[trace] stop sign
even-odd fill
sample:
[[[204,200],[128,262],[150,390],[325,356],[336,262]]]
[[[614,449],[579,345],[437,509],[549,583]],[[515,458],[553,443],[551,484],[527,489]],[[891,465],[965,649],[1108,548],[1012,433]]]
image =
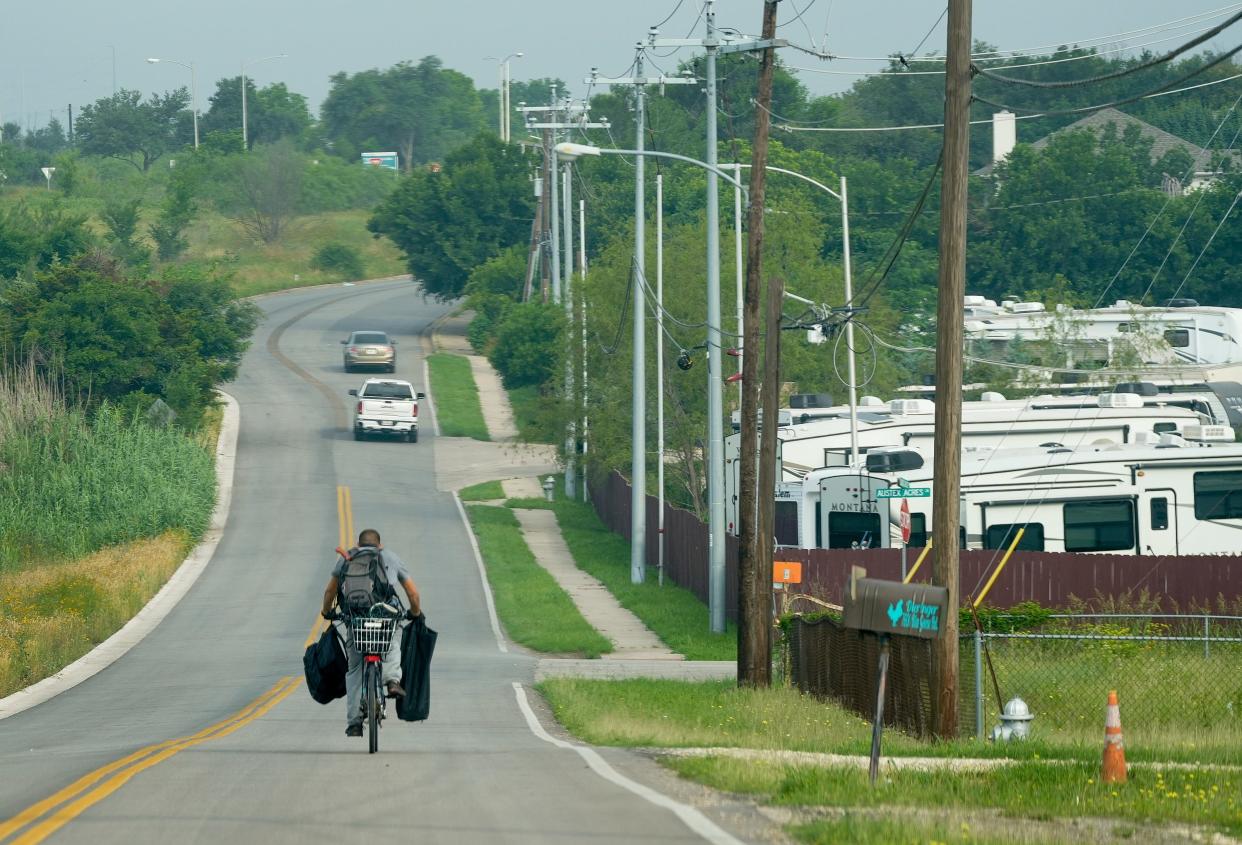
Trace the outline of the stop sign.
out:
[[[901,532],[902,542],[908,544],[911,536],[911,519],[909,507],[907,499],[902,499],[899,514],[899,525]]]

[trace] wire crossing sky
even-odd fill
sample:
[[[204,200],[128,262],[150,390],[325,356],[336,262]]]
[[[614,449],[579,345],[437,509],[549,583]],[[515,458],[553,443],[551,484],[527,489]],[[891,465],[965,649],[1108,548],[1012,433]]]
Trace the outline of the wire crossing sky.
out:
[[[502,0],[444,3],[377,0],[347,6],[326,0],[219,0],[209,4],[184,4],[153,0],[55,0],[41,4],[8,4],[0,40],[0,118],[42,127],[52,115],[64,122],[67,104],[79,107],[112,93],[114,73],[117,86],[151,92],[190,86],[190,72],[173,63],[147,64],[152,56],[196,65],[200,110],[220,78],[239,75],[242,62],[285,52],[289,58],[248,68],[259,86],[282,80],[319,110],[333,73],[381,67],[434,54],[484,87],[496,87],[496,63],[483,58],[525,52],[510,68],[514,79],[554,76],[566,80],[577,97],[586,91],[581,80],[593,65],[610,74],[631,61],[633,45],[653,25],[672,14],[660,31],[671,38],[686,35],[699,17],[701,0],[632,0],[583,4]],[[1161,37],[1160,26],[1178,19],[1241,6],[1218,0],[1126,0],[1125,4],[1048,0],[1036,5],[984,0],[975,3],[974,36],[1004,51],[1089,40],[1101,49],[1149,43]],[[878,56],[908,52],[926,36],[921,53],[944,51],[943,4],[932,0],[801,0],[782,5],[780,37],[839,55]],[[752,33],[758,30],[762,6],[759,0],[718,0],[718,24]],[[879,70],[879,63],[818,60],[789,50],[784,59],[792,65],[860,72]],[[800,73],[809,90],[822,95],[847,89],[857,76]],[[1239,43],[1230,30],[1204,47],[1224,52]],[[1112,33],[1133,33],[1117,41],[1097,40]],[[1204,31],[1226,15],[1194,24]],[[1186,28],[1169,31],[1184,42]]]

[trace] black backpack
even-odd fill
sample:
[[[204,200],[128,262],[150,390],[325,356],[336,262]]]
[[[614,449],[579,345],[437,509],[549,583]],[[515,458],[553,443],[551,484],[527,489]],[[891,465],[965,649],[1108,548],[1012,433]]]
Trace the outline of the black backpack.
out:
[[[375,603],[392,601],[396,593],[388,578],[388,574],[379,549],[372,547],[354,548],[346,554],[346,563],[339,585],[338,601],[341,608],[357,613],[366,613]]]

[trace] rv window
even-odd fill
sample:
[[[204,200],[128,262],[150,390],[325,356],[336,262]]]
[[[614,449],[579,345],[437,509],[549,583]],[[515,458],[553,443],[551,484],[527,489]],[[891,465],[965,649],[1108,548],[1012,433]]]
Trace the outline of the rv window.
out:
[[[1188,329],[1169,329],[1164,332],[1164,338],[1171,347],[1178,348],[1186,348],[1190,346],[1190,334]]]
[[[910,520],[911,526],[910,539],[908,545],[914,547],[925,547],[927,543],[928,533],[926,514],[920,513],[910,513]]]
[[[1169,516],[1168,499],[1163,497],[1153,498],[1150,502],[1151,529],[1155,530],[1166,530],[1169,526]]]
[[[1040,523],[1027,523],[1025,524],[1001,524],[988,526],[984,541],[984,548],[991,549],[1007,549],[1013,541],[1014,536],[1019,528],[1026,528],[1017,548],[1018,550],[1039,551],[1045,551],[1044,534],[1044,526]]]
[[[830,512],[828,524],[829,534],[827,548],[879,547],[883,545],[880,535],[880,514],[874,513]]]
[[[795,501],[776,501],[775,506],[774,531],[776,544],[784,546],[799,546],[798,513],[799,502]]]
[[[1223,471],[1221,472],[1200,472],[1194,474],[1195,517],[1200,520],[1242,518],[1242,471]]]
[[[1065,551],[1115,551],[1132,549],[1135,544],[1135,527],[1133,503],[1127,500],[1121,501],[1099,501],[1068,503],[1063,507],[1065,544]]]
[[[1177,424],[1172,422],[1161,422],[1153,424],[1153,432],[1157,434],[1170,433],[1177,433],[1178,429]]]

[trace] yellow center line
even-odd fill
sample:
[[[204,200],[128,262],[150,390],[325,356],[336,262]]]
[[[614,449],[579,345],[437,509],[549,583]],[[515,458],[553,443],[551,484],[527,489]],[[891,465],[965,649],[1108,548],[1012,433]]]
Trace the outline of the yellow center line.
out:
[[[346,487],[342,486],[337,486],[338,530],[338,548],[345,549],[349,547],[347,531],[347,522],[345,513]]]
[[[352,493],[350,487],[344,486],[344,491],[345,505],[344,512],[346,524],[345,533],[347,540],[343,548],[349,548],[356,536],[352,508]]]
[[[229,721],[220,729],[208,735],[196,735],[163,750],[117,773],[97,787],[58,810],[52,815],[13,840],[9,845],[36,845],[91,807],[103,800],[123,786],[136,775],[187,749],[208,741],[225,737],[263,716],[300,685],[301,679],[295,676],[287,676],[274,686],[275,694],[265,693],[257,707],[250,707],[247,714]]]
[[[39,801],[0,824],[0,841],[55,807],[87,790],[116,771],[151,755],[182,743],[202,741],[209,738],[216,732],[243,718],[280,693],[283,686],[290,680],[286,676],[240,711],[188,737],[175,738],[145,747],[84,776],[45,799]]]

